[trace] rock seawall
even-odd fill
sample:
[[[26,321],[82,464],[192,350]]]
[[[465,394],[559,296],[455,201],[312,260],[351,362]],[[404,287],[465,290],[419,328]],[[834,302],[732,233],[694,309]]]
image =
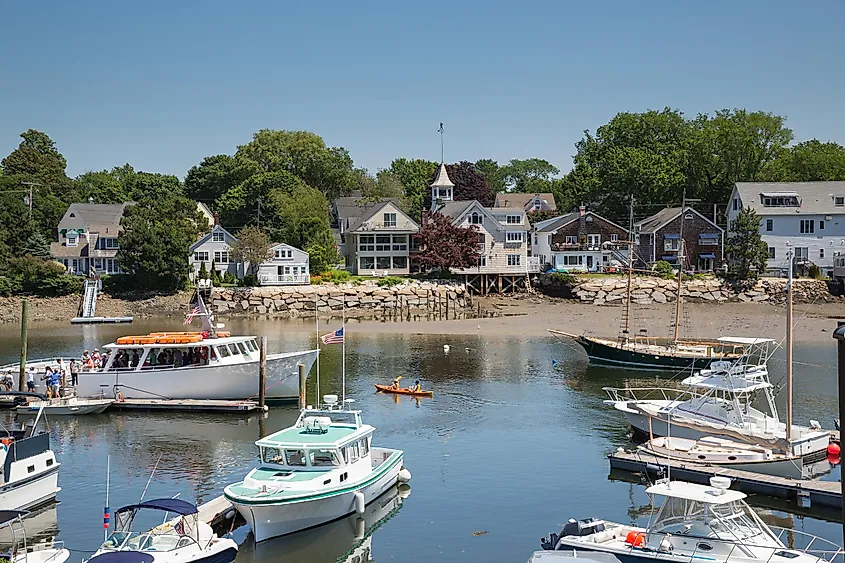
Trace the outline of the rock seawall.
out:
[[[681,295],[684,300],[695,302],[758,302],[781,303],[785,301],[786,280],[776,279],[764,279],[757,282],[752,288],[737,291],[730,285],[718,279],[686,280],[682,286]],[[627,289],[627,278],[590,278],[578,281],[568,287],[568,292],[571,297],[585,303],[597,305],[623,305],[626,299]],[[631,301],[635,304],[645,304],[674,302],[677,294],[677,280],[650,277],[634,277],[632,281]],[[800,280],[795,280],[793,297],[796,302],[832,302],[842,300],[830,292],[827,282],[820,280]]]

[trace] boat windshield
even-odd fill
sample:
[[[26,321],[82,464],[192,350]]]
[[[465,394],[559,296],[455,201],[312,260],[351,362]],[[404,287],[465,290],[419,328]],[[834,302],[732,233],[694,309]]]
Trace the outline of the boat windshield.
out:
[[[661,508],[651,529],[655,532],[698,537],[745,541],[755,545],[766,545],[779,546],[779,542],[768,532],[748,506],[742,500],[721,504],[715,504],[674,497],[669,497]]]
[[[157,552],[168,551],[181,548],[197,541],[185,533],[181,533],[176,529],[168,527],[163,530],[157,528],[147,532],[113,532],[102,545],[103,549],[119,551],[153,551]]]

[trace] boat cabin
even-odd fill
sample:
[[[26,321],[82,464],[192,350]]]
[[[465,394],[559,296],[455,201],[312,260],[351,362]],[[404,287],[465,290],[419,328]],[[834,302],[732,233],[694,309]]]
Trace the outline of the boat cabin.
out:
[[[215,366],[239,364],[259,360],[259,347],[255,337],[249,336],[230,336],[208,337],[198,333],[154,333],[144,336],[131,336],[119,338],[115,343],[103,346],[108,353],[108,358],[102,370],[107,372],[118,371],[133,371],[186,368],[211,365]]]

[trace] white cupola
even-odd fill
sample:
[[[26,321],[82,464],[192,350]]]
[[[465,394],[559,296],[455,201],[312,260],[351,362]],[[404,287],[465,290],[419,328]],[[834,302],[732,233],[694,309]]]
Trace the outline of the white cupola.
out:
[[[453,201],[453,191],[454,185],[449,178],[445,164],[441,163],[437,176],[431,186],[432,205],[431,210],[435,211],[440,204]]]

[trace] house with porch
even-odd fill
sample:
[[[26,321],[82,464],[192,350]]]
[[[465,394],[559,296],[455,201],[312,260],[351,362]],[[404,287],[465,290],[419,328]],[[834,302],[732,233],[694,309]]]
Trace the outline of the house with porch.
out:
[[[342,252],[346,268],[351,274],[380,276],[397,275],[408,275],[410,271],[410,253],[414,235],[419,232],[419,225],[399,207],[399,200],[395,198],[388,198],[378,202],[342,206],[343,215],[339,218],[340,224],[340,235],[343,240]]]
[[[532,256],[536,258],[542,269],[550,268],[559,271],[598,272],[627,265],[629,233],[627,229],[581,206],[579,211],[535,223],[532,230]]]
[[[553,193],[533,193],[507,192],[505,193],[497,193],[495,198],[494,207],[498,208],[501,207],[506,208],[521,207],[525,212],[529,213],[537,211],[556,211],[556,205]]]
[[[210,231],[194,243],[190,248],[189,260],[192,270],[192,279],[196,279],[204,263],[207,271],[211,273],[212,265],[220,277],[229,272],[240,280],[244,275],[244,264],[234,260],[231,255],[231,247],[238,239],[218,223],[215,215],[215,223]]]
[[[448,216],[454,225],[466,227],[475,226],[478,231],[478,260],[476,266],[463,269],[454,269],[453,273],[464,274],[469,291],[485,294],[493,291],[501,293],[516,290],[518,286],[527,282],[528,270],[528,235],[531,228],[526,211],[521,207],[485,207],[477,200],[453,201],[454,185],[449,178],[445,164],[441,163],[437,176],[431,185],[432,195],[431,212]]]
[[[273,257],[259,265],[257,273],[259,283],[263,286],[290,285],[310,285],[309,254],[305,251],[284,243],[279,243],[272,246]]]
[[[657,261],[664,260],[675,266],[678,264],[678,256],[681,249],[681,224],[683,223],[683,244],[685,260],[684,268],[696,271],[713,271],[724,263],[724,230],[709,219],[691,207],[686,207],[684,211],[679,207],[665,208],[647,218],[634,224],[637,262],[640,267],[652,267]]]
[[[91,204],[73,203],[68,208],[57,227],[58,242],[51,242],[50,249],[52,259],[64,265],[69,273],[86,276],[92,273],[97,275],[122,273],[116,259],[119,246],[118,236],[121,229],[120,222],[125,208],[130,202],[121,204]]]

